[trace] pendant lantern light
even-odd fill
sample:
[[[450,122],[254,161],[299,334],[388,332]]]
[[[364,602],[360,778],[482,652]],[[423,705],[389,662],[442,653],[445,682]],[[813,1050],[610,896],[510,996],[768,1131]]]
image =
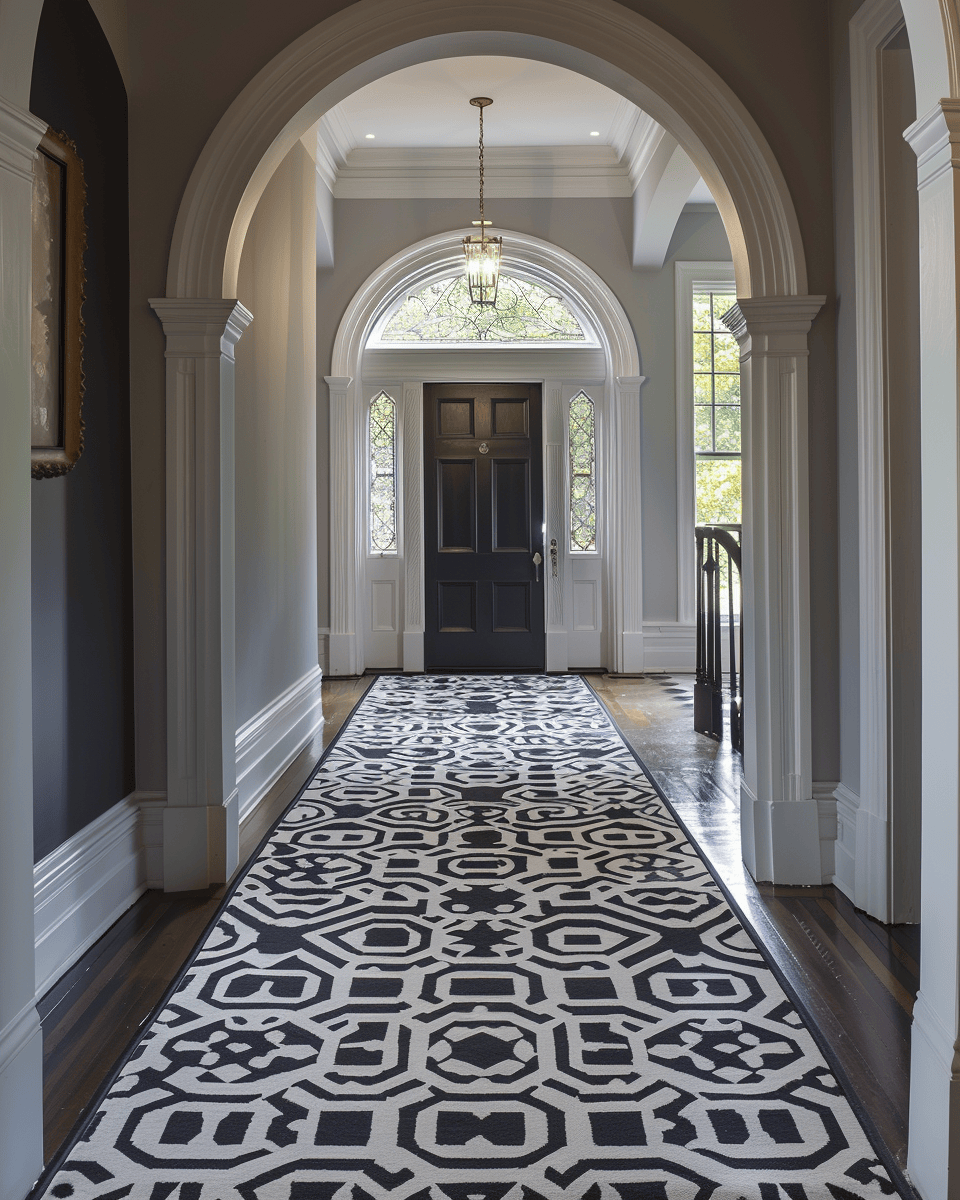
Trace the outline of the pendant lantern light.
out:
[[[496,303],[502,244],[502,238],[486,236],[486,227],[493,223],[484,220],[484,157],[483,134],[483,109],[493,103],[488,97],[474,97],[469,103],[479,109],[479,220],[472,223],[479,226],[479,234],[463,238],[466,274],[472,303],[492,307]]]

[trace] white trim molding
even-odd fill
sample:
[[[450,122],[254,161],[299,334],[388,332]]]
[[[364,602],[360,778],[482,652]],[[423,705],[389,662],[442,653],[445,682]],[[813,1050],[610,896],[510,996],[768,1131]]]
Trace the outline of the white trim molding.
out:
[[[858,812],[860,805],[860,797],[843,783],[839,783],[835,789],[836,831],[834,861],[834,872],[830,881],[850,899],[854,900],[857,863],[857,842]]]
[[[239,825],[235,748],[235,640],[234,347],[253,316],[238,301],[215,299],[167,299],[150,300],[166,334],[166,364],[167,764],[168,797],[164,815],[164,887],[168,890],[193,890],[228,880],[239,862]]]
[[[236,731],[236,756],[240,823],[250,817],[269,789],[298,753],[323,725],[322,695],[322,669],[317,665],[289,687]]]
[[[668,621],[652,621],[643,623],[644,659],[644,670],[678,673],[693,673],[696,669],[696,624]]]
[[[885,364],[885,307],[882,158],[879,104],[878,51],[905,24],[899,0],[867,0],[850,21],[851,118],[852,122],[858,440],[860,785],[852,880],[847,875],[846,849],[839,850],[844,871],[844,889],[857,906],[882,922],[894,919],[890,864],[891,748],[891,639],[887,576],[890,570],[887,441],[887,384]]]
[[[787,296],[738,301],[723,319],[740,344],[743,447],[743,543],[744,659],[742,666],[744,709],[747,716],[741,797],[741,836],[745,863],[755,879],[787,884],[821,883],[819,816],[812,790],[809,577],[808,417],[808,332],[826,297]]]
[[[39,999],[147,889],[146,857],[141,835],[140,796],[135,792],[107,810],[34,866],[36,970],[36,994]]]
[[[676,428],[677,448],[677,543],[678,565],[678,622],[694,626],[696,621],[695,468],[693,394],[693,337],[692,298],[696,287],[701,284],[717,290],[729,290],[732,304],[736,298],[736,285],[733,264],[713,261],[677,261],[675,267]]]
[[[734,93],[695,53],[654,23],[613,0],[486,0],[481,31],[473,8],[440,0],[359,0],[321,22],[279,53],[240,93],[223,116],[200,155],[184,194],[172,241],[166,288],[169,296],[235,296],[242,245],[260,195],[292,144],[330,108],[365,84],[420,61],[466,54],[504,54],[570,66],[614,89],[665,128],[687,152],[716,200],[730,240],[742,296],[802,294],[807,290],[805,258],[793,201],[782,173],[754,118]]]
[[[609,668],[621,673],[643,670],[642,595],[640,521],[640,359],[634,333],[624,309],[606,283],[587,265],[553,243],[505,229],[502,263],[568,300],[594,341],[589,347],[367,348],[367,343],[398,298],[434,279],[462,270],[462,239],[468,231],[462,229],[430,237],[398,253],[369,276],[348,305],[334,342],[330,377],[331,583],[330,675],[361,674],[364,665],[362,600],[365,565],[366,488],[358,448],[364,444],[364,398],[381,384],[394,394],[401,386],[401,507],[399,564],[403,602],[402,669],[412,673],[423,669],[423,384],[425,380],[494,379],[542,383],[547,406],[550,380],[564,379],[571,387],[588,387],[602,414],[599,449],[604,544],[617,549],[604,557],[604,630]],[[561,475],[547,463],[547,514],[557,507],[551,489],[563,475],[563,452],[555,446],[546,455],[558,459]],[[565,658],[559,629],[548,630],[550,669]],[[565,535],[557,530],[562,569],[567,557]]]
[[[812,787],[813,798],[817,807],[821,871],[821,883],[828,884],[834,882],[836,870],[835,857],[838,838],[838,805],[837,792],[840,785],[835,782],[814,781]]]

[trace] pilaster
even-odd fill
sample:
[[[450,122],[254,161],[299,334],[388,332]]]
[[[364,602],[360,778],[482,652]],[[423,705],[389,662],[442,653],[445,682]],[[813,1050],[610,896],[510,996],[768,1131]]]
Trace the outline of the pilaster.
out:
[[[920,249],[921,360],[922,596],[922,751],[921,910],[924,914],[920,991],[914,1011],[911,1044],[911,1078],[908,1170],[924,1200],[960,1199],[960,851],[960,763],[956,746],[960,721],[960,478],[957,453],[960,446],[960,372],[958,368],[958,263],[960,259],[960,100],[944,100],[905,132],[918,158]]]
[[[642,610],[641,437],[640,391],[645,380],[644,376],[618,376],[614,382],[608,437],[606,441],[614,486],[610,489],[607,536],[602,539],[610,584],[609,608],[610,668],[614,673],[633,674],[642,672],[644,667]]]
[[[723,318],[740,344],[743,475],[744,706],[746,725],[741,803],[741,831],[744,860],[754,878],[788,884],[820,884],[821,878],[818,811],[812,792],[811,737],[807,404],[807,335],[825,297],[789,296],[740,300]]]
[[[424,671],[424,550],[423,505],[424,470],[423,445],[423,383],[419,381],[404,383],[402,409],[402,468],[403,494],[401,544],[404,573],[404,616],[402,652],[402,666],[405,673],[418,673]]]
[[[329,672],[330,676],[353,676],[362,674],[364,667],[359,607],[361,594],[363,540],[361,524],[365,510],[362,493],[364,450],[356,382],[349,377],[324,377],[330,393],[329,413],[330,539],[330,607]]]
[[[192,890],[228,880],[238,864],[239,807],[236,778],[235,613],[234,347],[253,316],[238,301],[213,298],[150,300],[166,334],[166,426],[167,802],[163,816],[163,874],[165,891]]]
[[[0,1200],[21,1200],[42,1169],[42,1038],[34,1001],[33,828],[30,487],[31,285],[32,157],[47,126],[26,112],[0,98],[0,323],[0,564],[0,779],[0,1093]]]

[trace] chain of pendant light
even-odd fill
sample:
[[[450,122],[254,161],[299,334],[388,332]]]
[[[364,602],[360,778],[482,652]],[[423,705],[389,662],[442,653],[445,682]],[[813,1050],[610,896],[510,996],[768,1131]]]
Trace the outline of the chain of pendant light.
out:
[[[484,152],[483,129],[483,105],[479,106],[479,192],[480,228],[481,240],[483,240],[485,235],[484,214]]]

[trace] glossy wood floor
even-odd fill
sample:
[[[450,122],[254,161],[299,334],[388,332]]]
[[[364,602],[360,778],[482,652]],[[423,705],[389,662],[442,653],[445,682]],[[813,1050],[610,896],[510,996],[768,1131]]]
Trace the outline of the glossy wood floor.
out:
[[[738,811],[739,760],[728,747],[692,733],[692,678],[687,676],[616,679],[596,674],[588,679],[667,796],[828,1041],[866,1111],[897,1160],[905,1164],[910,1011],[918,984],[919,933],[917,927],[885,927],[859,914],[835,888],[785,888],[753,884],[740,861]],[[198,893],[146,893],[45,997],[39,1007],[44,1036],[45,1082],[45,1157],[51,1159],[139,1028],[147,1020],[217,910],[226,888],[221,886]],[[241,831],[241,859],[243,863],[309,776],[316,762],[372,679],[326,681],[323,686],[325,724],[321,735],[305,748]]]

